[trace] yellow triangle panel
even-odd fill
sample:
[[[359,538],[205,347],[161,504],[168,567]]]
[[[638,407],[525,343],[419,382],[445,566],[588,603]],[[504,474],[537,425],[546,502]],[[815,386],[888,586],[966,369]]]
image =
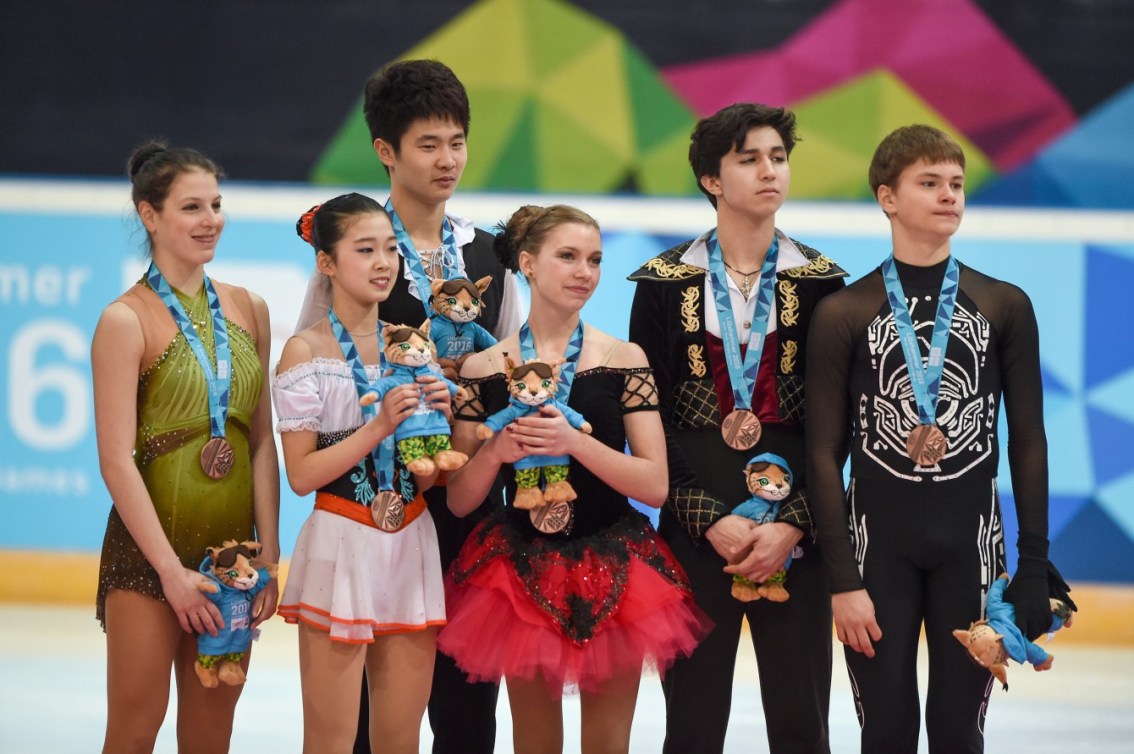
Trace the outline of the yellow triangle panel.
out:
[[[539,163],[541,180],[535,188],[547,191],[586,192],[609,192],[619,185],[629,166],[629,162],[600,141],[582,129],[566,114],[548,105],[538,107],[536,118],[537,148],[536,159]]]
[[[801,141],[792,155],[792,196],[796,198],[871,198],[867,175],[870,161],[877,144],[895,128],[916,123],[932,125],[952,135],[964,149],[966,157],[966,187],[972,192],[996,174],[990,160],[952,125],[890,71],[878,69],[802,102],[795,103],[790,107],[798,116]]]
[[[541,101],[568,115],[575,124],[592,138],[605,144],[607,148],[625,161],[631,161],[635,149],[625,76],[622,69],[622,42],[617,37],[609,36],[591,44],[587,51],[546,79],[538,96]]]

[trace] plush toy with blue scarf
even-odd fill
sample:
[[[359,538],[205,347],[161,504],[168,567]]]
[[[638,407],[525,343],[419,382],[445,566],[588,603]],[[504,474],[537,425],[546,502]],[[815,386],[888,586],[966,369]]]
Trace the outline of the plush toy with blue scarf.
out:
[[[1015,607],[1004,599],[1004,593],[1009,581],[1008,574],[1002,574],[989,589],[986,601],[986,618],[971,624],[968,630],[954,630],[953,635],[967,650],[971,659],[979,665],[987,669],[1002,683],[1003,688],[1007,690],[1007,670],[1009,657],[1019,663],[1031,663],[1036,671],[1046,671],[1052,667],[1054,657],[1037,644],[1027,640],[1016,624]],[[1061,600],[1051,598],[1052,618],[1049,636],[1061,628],[1072,626],[1073,608]]]
[[[489,416],[477,429],[477,439],[487,440],[513,421],[524,416],[540,416],[540,406],[553,406],[559,410],[571,426],[585,434],[590,434],[593,428],[582,415],[557,398],[558,384],[558,368],[563,359],[547,362],[532,358],[518,365],[506,355],[505,364],[509,380],[509,406]],[[529,455],[516,461],[513,465],[517,487],[513,505],[516,509],[532,510],[550,503],[570,502],[578,496],[567,479],[570,460],[568,456]],[[541,472],[546,485],[542,493],[539,487]]]
[[[783,501],[792,489],[792,472],[785,459],[773,453],[763,453],[750,459],[743,470],[751,497],[733,509],[732,513],[752,520],[761,525],[775,521]],[[782,568],[762,583],[755,583],[738,574],[733,576],[732,595],[740,601],[749,602],[763,598],[773,602],[785,602],[790,596],[785,587],[786,571],[793,559],[790,554]]]
[[[493,279],[487,275],[475,283],[466,278],[436,279],[431,282],[431,306],[434,312],[430,317],[431,325],[430,336],[437,348],[437,361],[443,370],[448,367],[457,372],[466,358],[473,353],[482,351],[496,344],[498,340],[476,321],[484,307],[482,297]]]
[[[451,396],[459,400],[466,398],[466,392],[442,374],[434,359],[434,344],[429,340],[431,320],[426,320],[420,328],[403,325],[385,324],[383,328],[384,351],[389,368],[387,374],[370,385],[370,389],[360,397],[360,405],[368,405],[381,401],[388,391],[399,385],[416,383],[418,376],[433,376],[445,383]],[[452,449],[450,440],[451,432],[448,420],[442,411],[432,407],[423,399],[411,415],[399,424],[394,435],[404,465],[411,473],[426,476],[437,470],[451,471],[462,467],[468,460],[467,455]]]
[[[227,540],[221,547],[207,547],[206,556],[198,568],[203,577],[198,587],[219,608],[224,624],[215,637],[207,633],[198,635],[198,655],[194,669],[202,685],[208,688],[216,688],[222,682],[228,685],[242,685],[247,678],[241,663],[250,648],[253,637],[252,628],[254,599],[277,574],[277,564],[260,565],[254,559],[260,552],[259,542]]]

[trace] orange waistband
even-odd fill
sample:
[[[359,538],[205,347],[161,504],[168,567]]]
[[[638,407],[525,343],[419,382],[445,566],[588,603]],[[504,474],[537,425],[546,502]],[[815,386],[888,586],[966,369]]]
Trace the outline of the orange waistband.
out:
[[[383,531],[374,522],[369,506],[323,491],[317,491],[315,501],[315,509],[340,515],[358,523]],[[414,500],[406,504],[404,521],[398,531],[405,528],[426,510],[427,505],[423,495],[419,491]]]

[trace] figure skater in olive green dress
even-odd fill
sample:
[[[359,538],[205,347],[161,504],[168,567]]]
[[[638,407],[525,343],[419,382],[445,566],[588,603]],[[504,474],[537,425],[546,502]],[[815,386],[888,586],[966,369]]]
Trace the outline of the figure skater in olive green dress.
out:
[[[279,559],[278,530],[279,478],[265,379],[270,341],[268,313],[263,300],[244,289],[210,280],[203,269],[212,259],[224,225],[216,164],[196,151],[150,143],[138,149],[128,161],[134,204],[147,233],[152,262],[145,276],[103,311],[92,344],[93,385],[99,458],[104,481],[113,502],[102,552],[96,612],[107,633],[108,711],[104,752],[151,751],[168,706],[171,666],[178,682],[177,737],[180,752],[227,752],[240,685],[207,690],[196,680],[197,634],[215,635],[227,629],[216,606],[198,589],[198,566],[207,547],[225,539],[258,540],[269,563]],[[275,612],[279,592],[274,580],[255,602],[253,628]]]

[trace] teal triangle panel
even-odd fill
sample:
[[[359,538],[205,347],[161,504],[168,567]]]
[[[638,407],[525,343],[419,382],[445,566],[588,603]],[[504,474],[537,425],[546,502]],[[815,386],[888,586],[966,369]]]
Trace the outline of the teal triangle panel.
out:
[[[1134,582],[1134,542],[1109,518],[1104,510],[1093,502],[1089,502],[1052,542],[1050,557],[1068,581],[1122,582]]]

